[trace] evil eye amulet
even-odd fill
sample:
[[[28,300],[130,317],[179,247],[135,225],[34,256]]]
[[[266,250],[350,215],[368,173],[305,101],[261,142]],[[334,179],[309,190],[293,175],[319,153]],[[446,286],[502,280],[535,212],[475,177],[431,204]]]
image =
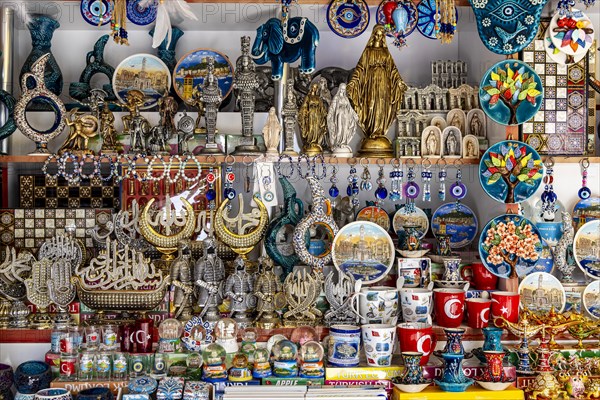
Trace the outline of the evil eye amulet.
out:
[[[579,198],[585,200],[591,197],[591,190],[587,187],[581,187],[583,188],[579,189],[578,194]]]
[[[206,179],[207,183],[211,184],[215,182],[216,181],[216,177],[214,173],[211,172],[206,175]]]
[[[272,192],[268,191],[264,194],[264,200],[267,202],[271,202],[274,198],[274,194]]]
[[[235,180],[235,174],[233,173],[227,173],[226,178],[227,182],[233,183]]]
[[[453,197],[458,200],[462,199],[466,196],[467,192],[467,189],[465,185],[461,183],[457,182],[456,182],[452,184],[450,188],[450,192]]]
[[[419,196],[420,190],[419,185],[414,182],[407,182],[404,188],[405,196],[412,199],[416,198]]]
[[[232,188],[226,188],[224,191],[224,192],[225,197],[231,200],[235,199],[236,193],[234,189]]]
[[[206,198],[208,201],[212,201],[216,199],[216,192],[214,189],[210,189],[206,191]]]

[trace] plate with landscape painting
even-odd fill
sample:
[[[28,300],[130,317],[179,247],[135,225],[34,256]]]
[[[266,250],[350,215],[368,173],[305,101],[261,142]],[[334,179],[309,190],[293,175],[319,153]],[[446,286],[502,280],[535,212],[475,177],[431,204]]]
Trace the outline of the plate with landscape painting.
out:
[[[584,290],[582,297],[583,297],[583,305],[586,310],[592,317],[596,319],[600,319],[600,280],[595,280],[588,285]]]
[[[115,70],[113,77],[113,89],[116,96],[122,103],[126,103],[127,92],[131,90],[138,90],[143,92],[145,96],[143,105],[139,109],[148,109],[153,107],[157,104],[159,99],[169,93],[171,85],[171,78],[169,69],[164,62],[154,55],[140,53],[128,57],[119,64]]]
[[[573,252],[575,260],[584,273],[594,279],[600,279],[600,220],[594,220],[586,223],[578,230],[575,236],[573,244]]]
[[[444,234],[451,236],[450,247],[454,249],[464,247],[471,243],[476,236],[478,228],[478,220],[473,211],[467,206],[461,203],[448,203],[442,205],[434,212],[431,223],[433,235]]]
[[[429,229],[429,220],[426,213],[421,209],[415,206],[413,212],[409,212],[405,206],[403,206],[396,211],[392,220],[392,225],[395,232],[403,230],[405,225],[418,225],[421,233],[421,239],[426,235]]]
[[[565,290],[560,281],[551,274],[543,272],[538,272],[529,275],[523,279],[519,286],[518,290],[520,297],[520,301],[522,306],[537,314],[546,314],[550,311],[552,307],[559,313],[563,311],[566,301],[566,297]]]
[[[574,227],[576,231],[587,222],[600,219],[600,197],[591,197],[587,199],[582,199],[578,201],[573,210],[572,217],[573,217]]]
[[[393,264],[395,255],[393,242],[386,230],[373,222],[361,221],[356,221],[343,226],[334,238],[332,248],[332,257],[334,265],[344,272],[353,275],[357,280],[361,279],[364,284],[374,283],[384,278],[390,270]]]
[[[204,82],[207,71],[207,57],[213,57],[215,68],[214,73],[218,80],[218,84],[221,92],[223,100],[229,95],[232,89],[234,69],[229,59],[226,55],[210,49],[199,48],[189,52],[182,57],[174,68],[173,77],[173,84],[175,91],[182,100],[187,101],[191,99],[195,89],[198,90]]]

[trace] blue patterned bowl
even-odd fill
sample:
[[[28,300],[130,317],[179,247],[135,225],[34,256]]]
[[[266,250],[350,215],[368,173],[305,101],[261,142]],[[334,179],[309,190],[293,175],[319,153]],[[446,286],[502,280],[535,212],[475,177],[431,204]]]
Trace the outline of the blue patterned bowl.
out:
[[[47,389],[43,389],[39,391],[35,394],[34,400],[72,400],[71,394],[69,390],[62,388],[49,388]]]
[[[9,389],[11,388],[13,381],[13,370],[11,366],[6,364],[1,364],[0,362],[0,392],[5,392]]]
[[[130,393],[147,394],[151,394],[155,392],[158,385],[157,380],[151,377],[147,376],[142,376],[130,380],[128,386]]]
[[[35,394],[26,394],[18,392],[17,391],[14,397],[14,400],[33,400],[35,396]]]
[[[108,388],[100,387],[95,387],[80,391],[77,396],[77,400],[113,400],[113,394]]]
[[[44,362],[38,361],[27,361],[18,366],[14,374],[14,383],[19,393],[26,394],[35,394],[40,390],[49,388],[52,377],[50,366]]]

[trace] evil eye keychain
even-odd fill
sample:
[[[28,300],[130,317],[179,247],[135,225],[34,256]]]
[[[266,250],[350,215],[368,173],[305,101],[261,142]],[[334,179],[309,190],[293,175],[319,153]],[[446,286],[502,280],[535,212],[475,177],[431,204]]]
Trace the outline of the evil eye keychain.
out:
[[[231,155],[228,155],[225,159],[226,167],[225,171],[224,194],[224,198],[231,200],[235,199],[236,193],[235,189],[233,189],[233,185],[236,177],[233,168],[235,162],[235,158]],[[232,161],[227,161],[231,158]]]
[[[336,164],[332,164],[332,174],[329,180],[331,184],[331,186],[329,189],[329,194],[334,200],[339,194],[339,190],[336,185],[337,181],[337,175],[336,175],[338,171],[337,161],[336,159]]]
[[[388,197],[388,191],[385,186],[386,181],[384,173],[384,169],[385,161],[381,157],[377,161],[377,165],[379,166],[378,177],[376,181],[378,186],[375,192],[375,196],[377,200],[377,204],[379,205],[383,204],[384,199]]]
[[[467,192],[467,188],[462,182],[462,172],[460,166],[460,160],[457,160],[458,164],[456,176],[456,180],[450,187],[450,193],[452,197],[459,201],[466,197]]]
[[[554,161],[551,157],[545,164],[546,168],[546,174],[543,179],[544,186],[544,190],[541,196],[541,203],[542,211],[541,215],[544,220],[553,221],[555,216],[557,196],[553,189],[553,171]]]
[[[213,156],[209,156],[207,160],[210,164],[208,168],[208,172],[205,179],[208,186],[205,197],[208,201],[208,208],[212,210],[215,208],[216,192],[214,188],[217,177],[214,171],[214,167],[216,164],[216,158]],[[212,157],[213,162],[210,161]]]
[[[270,168],[266,167],[268,171],[266,175],[262,173],[262,179],[261,179],[263,186],[264,190],[264,194],[263,197],[266,202],[270,202],[274,199],[274,195],[272,191],[270,190],[272,182],[272,178],[270,174]],[[264,169],[265,167],[260,171],[264,173]]]
[[[360,165],[363,166],[363,171],[361,175],[361,179],[360,190],[365,191],[372,191],[371,175],[368,169],[369,161],[369,160],[365,158],[361,158],[360,161]],[[362,164],[365,162],[366,160],[366,164]]]
[[[404,193],[406,197],[406,202],[405,206],[407,213],[411,214],[415,212],[415,199],[419,196],[420,188],[418,184],[414,181],[415,177],[415,171],[414,173],[415,164],[414,160],[410,159],[407,163],[408,167],[407,176],[407,181],[404,187]],[[412,164],[408,163],[412,161]]]
[[[352,198],[353,207],[358,207],[359,203],[358,196],[359,192],[358,179],[356,165],[356,159],[352,157],[348,162],[350,166],[350,170],[349,175],[347,179],[348,183],[346,194]]]
[[[254,170],[253,165],[253,160],[250,156],[246,155],[243,159],[243,163],[245,167],[244,182],[244,187],[245,193],[250,193],[251,188],[251,184],[254,179],[254,176],[250,172],[251,169]],[[248,159],[250,161],[245,161]]]
[[[389,175],[390,179],[391,179],[390,188],[391,189],[389,197],[394,202],[399,201],[403,199],[403,192],[402,188],[403,172],[400,167],[400,163],[399,159],[395,158],[390,162],[393,168]]]
[[[446,171],[447,164],[446,160],[443,158],[441,158],[439,164],[441,164],[440,169],[438,174],[439,182],[438,196],[439,200],[444,201],[445,201],[446,197],[446,185],[445,181],[447,176],[447,169]],[[440,163],[443,161],[443,164]]]
[[[591,195],[591,191],[587,185],[587,180],[589,164],[589,160],[588,158],[584,158],[581,162],[581,167],[582,187],[579,189],[578,194],[579,198],[583,200],[589,199]]]
[[[431,180],[433,175],[430,169],[431,167],[431,161],[428,159],[424,159],[422,163],[423,171],[422,169],[421,176],[423,184],[423,198],[422,196],[423,201],[430,202],[431,200]]]

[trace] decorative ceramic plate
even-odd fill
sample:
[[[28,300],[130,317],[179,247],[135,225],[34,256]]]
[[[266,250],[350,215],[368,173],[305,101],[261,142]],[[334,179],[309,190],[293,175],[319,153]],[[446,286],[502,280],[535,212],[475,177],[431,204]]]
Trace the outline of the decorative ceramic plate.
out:
[[[91,25],[97,26],[100,25],[104,25],[110,22],[112,17],[113,7],[113,3],[108,0],[82,0],[80,6],[80,11],[82,16],[85,21]]]
[[[419,225],[422,232],[421,239],[426,235],[429,229],[429,220],[426,213],[421,209],[415,206],[415,211],[412,213],[408,213],[405,207],[401,206],[403,207],[396,211],[392,220],[392,225],[395,232],[403,230],[403,226],[408,225]]]
[[[407,37],[417,28],[418,16],[417,6],[410,1],[406,0],[385,0],[378,7],[376,15],[377,24],[386,26],[386,31],[390,37],[396,37],[392,33],[396,28],[395,23],[387,24],[386,8],[390,7],[390,13],[391,13],[390,19],[394,19],[394,12],[400,7],[404,8],[406,19],[405,23],[406,27],[402,36]],[[396,3],[396,7],[385,5],[389,3]],[[395,10],[391,10],[392,7]]]
[[[368,26],[370,19],[370,13],[369,8],[364,0],[333,0],[329,5],[327,11],[327,22],[331,30],[339,36],[346,38],[351,38],[356,37],[362,34]]]
[[[204,322],[200,316],[194,316],[185,323],[182,341],[185,347],[190,351],[200,351],[202,345],[208,344],[213,342],[213,335],[212,337],[213,326],[208,321]]]
[[[575,236],[573,244],[573,253],[575,260],[583,272],[594,279],[600,279],[600,220],[594,220],[586,223],[580,227]]]
[[[150,24],[156,20],[157,12],[157,8],[154,4],[154,2],[150,2],[150,6],[143,8],[139,5],[142,0],[127,0],[127,18],[133,23],[137,25],[145,26]]]
[[[232,89],[234,68],[227,56],[211,49],[200,48],[191,51],[184,55],[178,62],[174,69],[173,76],[173,84],[175,91],[182,100],[187,101],[192,97],[195,88],[201,88],[206,72],[207,64],[205,60],[209,56],[214,57],[215,65],[215,74],[218,80],[218,84],[224,100],[229,95]]]
[[[461,203],[445,203],[437,209],[432,216],[431,227],[434,235],[443,234],[451,236],[450,247],[454,249],[464,247],[473,241],[476,236],[478,228],[478,221],[474,212],[467,206]]]
[[[542,249],[540,257],[535,265],[531,271],[534,272],[542,272],[551,273],[554,266],[554,262],[552,250],[551,246],[542,238]]]
[[[145,102],[141,109],[148,109],[155,106],[160,98],[169,93],[171,85],[171,78],[169,69],[158,57],[148,54],[136,54],[126,58],[120,63],[115,70],[113,77],[113,89],[118,99],[125,104],[128,90],[141,90],[145,95]]]
[[[418,17],[417,28],[422,35],[430,39],[436,40],[438,31],[435,26],[436,20],[436,0],[422,0],[417,7],[418,13]],[[455,20],[458,21],[458,10],[455,6]]]
[[[547,314],[553,306],[557,313],[561,313],[563,311],[566,301],[565,290],[560,281],[551,274],[543,272],[536,272],[525,277],[520,284],[518,290],[520,297],[520,302],[522,307],[526,307],[533,312],[537,314]]]
[[[483,264],[493,274],[503,278],[509,278],[512,274],[522,277],[531,272],[542,255],[542,240],[537,229],[533,223],[526,218],[515,214],[505,214],[494,218],[488,222],[482,231],[479,241],[479,253]]]
[[[344,272],[351,274],[357,279],[361,279],[364,284],[374,283],[384,278],[390,270],[393,264],[395,256],[394,245],[391,238],[385,229],[373,222],[361,221],[356,221],[343,226],[334,238],[332,246],[332,257],[334,265]]]
[[[501,61],[492,66],[484,75],[480,85],[479,93],[481,109],[494,121],[503,125],[519,125],[533,118],[541,107],[544,95],[544,91],[540,77],[527,63],[519,60],[510,59]]]
[[[481,158],[479,166],[479,178],[484,191],[495,200],[504,203],[520,203],[533,196],[541,184],[544,171],[544,166],[540,156],[532,147],[522,142],[507,140],[495,144],[488,149]]]
[[[571,17],[566,15],[561,16],[558,12],[553,16],[548,29],[552,42],[555,47],[566,54],[574,56],[579,55],[585,55],[592,45],[594,37],[594,28],[591,20],[581,11],[573,8]]]
[[[595,280],[590,283],[585,289],[583,293],[583,305],[586,310],[592,317],[596,319],[600,319],[600,280]]]
[[[129,381],[128,386],[129,391],[132,393],[150,394],[156,391],[158,385],[157,380],[149,376],[141,376],[139,377],[133,378]]]
[[[561,51],[554,45],[550,36],[550,29],[548,28],[545,33],[544,42],[544,47],[547,54],[551,59],[553,61],[561,65],[568,65],[579,62],[586,54],[582,54],[575,56],[568,55]]]
[[[600,197],[591,197],[584,200],[579,200],[577,204],[574,207],[572,215],[574,224],[575,226],[575,230],[578,230],[581,226],[587,222],[600,219]]]
[[[356,217],[356,221],[368,221],[373,222],[385,229],[388,232],[390,228],[390,218],[387,212],[381,208],[376,206],[368,206],[363,208],[358,212]]]

